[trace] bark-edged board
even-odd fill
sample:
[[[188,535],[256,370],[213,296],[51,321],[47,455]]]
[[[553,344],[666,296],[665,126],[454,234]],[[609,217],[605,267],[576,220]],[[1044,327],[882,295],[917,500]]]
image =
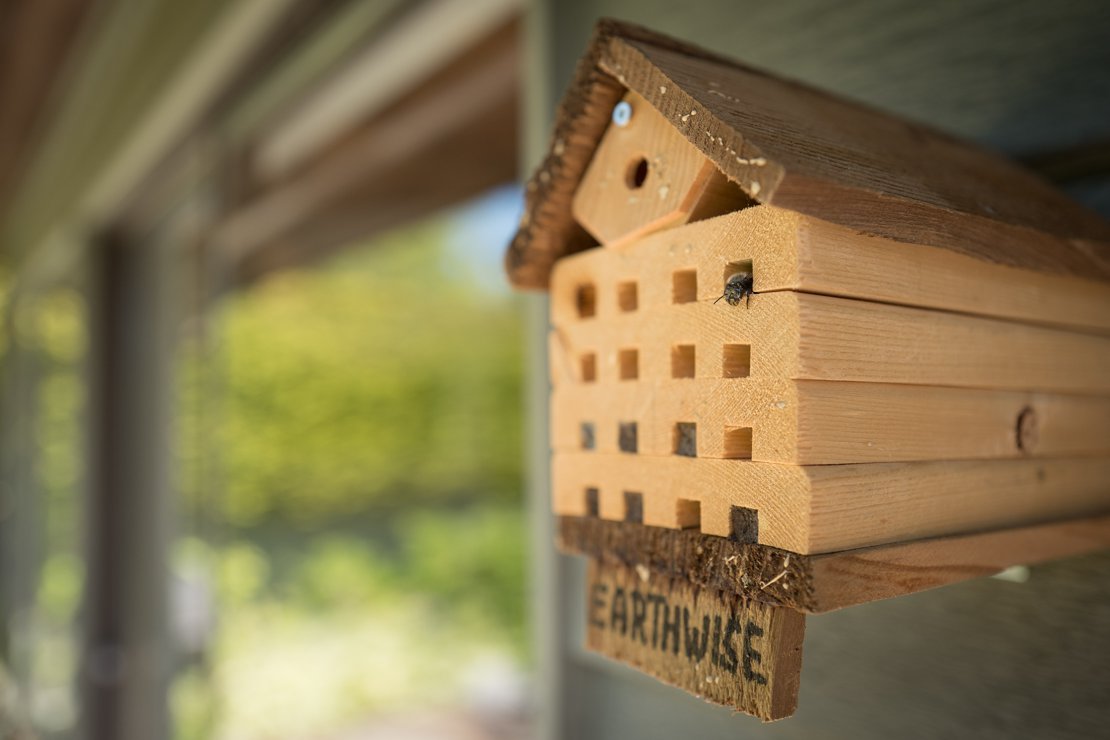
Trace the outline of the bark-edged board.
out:
[[[695,530],[679,530],[587,517],[558,517],[557,543],[561,550],[683,581],[808,613],[822,613],[882,599],[891,598],[995,574],[1013,566],[1030,565],[1110,549],[1110,514],[972,534],[942,537],[808,556],[773,548],[700,533]]]
[[[704,588],[676,578],[664,577],[644,569],[637,570],[612,562],[591,561],[587,576],[587,644],[590,649],[633,666],[664,681],[710,701],[770,721],[788,717],[796,710],[800,678],[805,617],[796,611],[743,598],[734,593]]]

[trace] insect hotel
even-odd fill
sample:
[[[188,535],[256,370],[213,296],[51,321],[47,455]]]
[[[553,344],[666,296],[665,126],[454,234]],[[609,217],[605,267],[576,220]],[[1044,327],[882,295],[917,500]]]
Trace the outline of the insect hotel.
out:
[[[559,109],[549,154],[527,186],[526,212],[506,259],[515,286],[549,291],[553,500],[562,548],[591,557],[586,619],[589,646],[717,703],[769,720],[790,716],[797,706],[805,617],[1110,545],[1110,225],[1016,166],[963,142],[634,27],[602,23]]]

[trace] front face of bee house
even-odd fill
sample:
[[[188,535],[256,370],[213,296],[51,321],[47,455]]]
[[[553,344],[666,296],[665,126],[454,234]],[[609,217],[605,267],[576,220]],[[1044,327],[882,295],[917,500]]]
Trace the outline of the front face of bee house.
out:
[[[726,275],[740,265],[751,271],[751,262],[741,253],[726,257],[674,241],[671,231],[620,249],[596,249],[560,262],[553,278],[551,354],[553,439],[558,454],[556,464],[562,474],[635,461],[647,471],[659,458],[689,465],[699,458],[752,459],[753,425],[791,427],[794,413],[790,386],[770,380],[771,368],[785,359],[760,355],[758,347],[765,340],[771,302],[754,302],[749,310],[712,302],[722,294]],[[628,500],[642,500],[643,522],[674,527],[702,527],[718,533],[730,534],[730,509],[714,510],[718,502],[697,490],[635,490],[583,485],[581,506],[586,506],[586,490],[595,488],[598,511],[608,518],[627,519]],[[751,383],[752,375],[770,379],[767,383]]]
[[[1024,521],[1055,511],[1084,512],[1105,500],[1096,477],[1109,472],[1103,458],[1088,456],[1110,452],[1110,403],[1103,396],[1053,392],[1097,389],[1110,378],[1098,369],[1110,363],[1110,344],[1098,337],[975,317],[765,288],[778,285],[797,264],[795,220],[762,206],[660,232],[623,245],[593,249],[559,261],[552,277],[550,360],[555,511],[567,515],[586,515],[744,538],[798,552],[819,552],[944,533],[958,523],[963,530]],[[729,277],[739,270],[754,274],[755,295],[736,306],[720,299]],[[1039,422],[1033,450],[1017,431],[1032,407]],[[1083,456],[1062,467],[1066,474],[1041,477],[1048,459]],[[861,506],[872,510],[882,500],[884,525],[857,513]],[[976,387],[1009,384],[1013,390]]]

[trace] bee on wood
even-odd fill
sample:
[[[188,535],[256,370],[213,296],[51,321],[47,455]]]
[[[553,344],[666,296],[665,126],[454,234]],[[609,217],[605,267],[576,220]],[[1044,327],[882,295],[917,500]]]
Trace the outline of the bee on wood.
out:
[[[748,300],[754,292],[753,289],[754,280],[752,274],[747,272],[738,272],[733,274],[727,279],[722,296],[715,300],[713,304],[724,298],[729,305],[735,306],[739,305],[743,300],[747,309],[748,305]]]

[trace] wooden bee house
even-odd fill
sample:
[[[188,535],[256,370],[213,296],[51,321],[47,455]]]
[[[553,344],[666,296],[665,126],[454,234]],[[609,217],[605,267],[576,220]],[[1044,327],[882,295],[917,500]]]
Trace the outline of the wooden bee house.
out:
[[[514,284],[551,292],[553,493],[563,547],[593,557],[589,601],[590,645],[707,698],[771,720],[789,715],[796,705],[804,613],[816,613],[1107,545],[1110,486],[1110,225],[1021,169],[968,144],[636,28],[606,21],[600,27],[559,110],[550,154],[528,185],[526,213],[506,260]]]

